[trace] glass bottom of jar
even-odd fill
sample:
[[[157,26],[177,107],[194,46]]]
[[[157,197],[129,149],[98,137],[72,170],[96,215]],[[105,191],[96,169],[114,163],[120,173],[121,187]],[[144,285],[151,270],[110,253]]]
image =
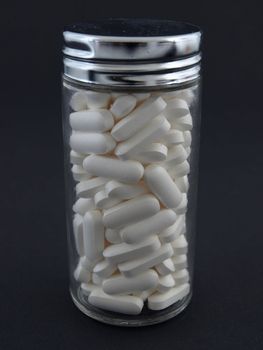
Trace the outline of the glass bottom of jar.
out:
[[[100,322],[116,326],[129,327],[138,327],[152,325],[164,322],[176,316],[182,312],[189,304],[191,300],[192,294],[192,290],[190,290],[189,294],[179,301],[175,303],[169,307],[159,311],[154,311],[150,310],[145,306],[142,311],[139,315],[133,316],[116,313],[108,311],[95,307],[88,302],[88,297],[82,293],[79,287],[77,291],[77,295],[76,297],[71,289],[70,292],[72,299],[77,308],[81,311],[86,315]]]

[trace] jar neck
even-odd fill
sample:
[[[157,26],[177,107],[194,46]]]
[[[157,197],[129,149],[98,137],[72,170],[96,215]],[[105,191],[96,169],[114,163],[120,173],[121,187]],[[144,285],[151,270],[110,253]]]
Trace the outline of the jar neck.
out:
[[[64,58],[64,74],[65,78],[76,83],[89,84],[105,87],[113,88],[136,88],[140,89],[160,87],[160,86],[167,87],[171,86],[175,87],[185,85],[190,85],[196,81],[200,75],[200,68],[201,56],[199,52],[198,54],[182,59],[169,62],[153,63],[138,63],[134,64],[120,63],[116,64],[88,62],[88,61],[73,59],[66,56]]]

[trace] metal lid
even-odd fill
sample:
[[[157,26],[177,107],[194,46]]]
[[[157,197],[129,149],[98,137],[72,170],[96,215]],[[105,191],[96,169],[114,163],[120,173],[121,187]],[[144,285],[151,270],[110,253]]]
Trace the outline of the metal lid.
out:
[[[201,55],[200,50],[201,33],[199,28],[190,24],[167,20],[131,19],[110,19],[104,20],[91,21],[87,23],[71,25],[66,27],[64,33],[64,74],[66,78],[83,83],[89,83],[112,87],[154,87],[162,85],[171,85],[186,84],[197,79],[199,75]]]

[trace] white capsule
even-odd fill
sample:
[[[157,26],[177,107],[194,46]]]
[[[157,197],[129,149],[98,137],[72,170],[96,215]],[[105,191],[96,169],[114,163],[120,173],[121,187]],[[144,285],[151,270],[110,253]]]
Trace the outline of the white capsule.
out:
[[[88,299],[89,303],[99,308],[106,310],[120,313],[125,314],[136,315],[140,313],[143,307],[143,302],[140,298],[133,296],[127,295],[117,296],[109,295],[105,293],[100,289],[96,289],[91,292]]]
[[[95,176],[100,176],[110,178],[127,183],[136,183],[142,178],[144,170],[143,166],[139,162],[131,160],[127,161],[122,161],[118,159],[114,158],[110,158],[96,155],[91,155],[86,157],[83,163],[83,168],[89,173]]]
[[[186,240],[185,235],[181,234],[177,239],[172,242],[172,246],[174,250],[174,254],[176,255],[187,254],[188,248],[188,244]]]
[[[98,286],[102,286],[102,284],[104,280],[105,279],[101,277],[95,273],[92,273],[92,283]]]
[[[70,124],[72,129],[76,131],[102,132],[110,130],[114,124],[114,120],[112,115],[109,110],[101,109],[99,110],[88,110],[76,112],[70,114]]]
[[[181,269],[183,270],[179,270],[173,273],[172,275],[175,282],[176,286],[184,284],[188,282],[189,282],[189,274],[187,269]]]
[[[167,157],[168,152],[168,148],[164,145],[160,143],[153,143],[142,147],[142,149],[135,156],[136,160],[137,160],[145,164],[154,162],[158,162],[165,161]]]
[[[86,213],[83,220],[83,225],[84,247],[85,255],[90,261],[94,261],[102,257],[102,253],[104,249],[104,229],[102,221],[102,217],[99,211],[95,210]]]
[[[161,141],[162,142],[168,146],[177,145],[184,143],[184,135],[182,131],[174,129],[170,129],[163,137]]]
[[[115,148],[116,144],[116,143],[112,137],[109,133],[99,134],[101,133],[83,132],[76,132],[71,135],[70,140],[70,145],[73,150],[77,152],[87,154],[92,153],[99,154],[103,154],[107,153],[111,151]]]
[[[179,215],[175,223],[166,229],[162,231],[159,235],[161,242],[167,243],[172,242],[178,238],[181,235],[185,233],[185,216],[183,215]]]
[[[112,277],[103,281],[102,287],[103,291],[108,294],[127,294],[146,290],[151,289],[156,287],[158,283],[158,275],[155,271],[150,269],[150,270],[144,272],[134,277],[128,278],[120,274]]]
[[[105,191],[109,197],[116,198],[118,198],[122,200],[127,199],[131,199],[139,195],[143,194],[147,192],[147,188],[144,186],[140,184],[134,185],[125,184],[114,180],[108,182],[105,186]]]
[[[167,274],[169,275],[161,276],[159,279],[159,284],[158,284],[156,289],[161,293],[164,293],[168,291],[175,286],[175,281],[172,275],[171,274]]]
[[[90,281],[91,277],[91,273],[86,269],[84,267],[80,262],[74,272],[74,278],[79,282],[88,283]]]
[[[166,110],[165,108],[164,114],[171,124],[173,127],[175,122],[178,118],[179,118],[183,117],[189,114],[189,109],[187,104],[186,101],[176,98],[175,99],[169,100],[167,103]]]
[[[90,179],[92,176],[85,171],[82,166],[83,165],[73,165],[71,169],[73,177],[75,181],[81,181]]]
[[[174,180],[176,184],[180,190],[181,192],[186,193],[188,192],[189,188],[189,181],[187,176],[183,176],[181,177],[176,177]]]
[[[94,201],[96,208],[101,209],[108,209],[120,203],[121,201],[120,199],[116,198],[110,198],[103,189],[102,191],[97,192],[94,197]]]
[[[165,161],[161,163],[166,169],[173,169],[174,166],[183,162],[187,159],[187,153],[185,149],[182,145],[178,145],[174,146],[169,149],[167,157]]]
[[[151,95],[150,93],[134,93],[132,94],[135,98],[136,96],[137,101],[140,102],[145,100],[149,98]]]
[[[142,128],[151,120],[157,116],[165,109],[166,105],[165,101],[160,97],[153,97],[155,98],[150,98],[143,103],[130,114],[126,117],[119,121],[113,128],[111,133],[116,141],[122,141],[126,140],[131,137],[135,134]]]
[[[138,153],[142,147],[159,139],[165,134],[167,133],[170,128],[170,124],[162,114],[152,120],[143,128],[130,138],[127,141],[119,143],[115,150],[115,154],[122,159],[127,159],[134,154]]]
[[[182,200],[180,204],[175,210],[176,214],[181,215],[186,213],[187,209],[188,202],[187,195],[186,193],[182,193]]]
[[[173,121],[172,126],[177,129],[183,131],[187,131],[192,130],[193,126],[193,122],[192,117],[190,113],[188,113],[188,114],[179,118],[177,118]],[[168,121],[171,122],[171,120]]]
[[[108,179],[100,177],[96,177],[98,178],[93,178],[89,180],[83,181],[77,184],[76,187],[76,192],[78,197],[83,198],[89,198],[95,195],[96,193],[97,192],[103,189],[105,184],[107,183]]]
[[[129,278],[137,275],[138,274],[143,272],[159,264],[163,261],[169,258],[173,255],[173,249],[171,245],[172,244],[163,244],[159,249],[154,251],[154,252],[148,254],[141,258],[129,261],[128,261],[118,264],[118,267],[121,273],[125,276]]]
[[[108,259],[110,263],[115,264],[119,264],[119,263],[140,258],[146,255],[159,249],[161,245],[157,237],[158,236],[153,236],[142,242],[141,243],[133,244],[122,243],[109,246],[103,251],[104,258]]]
[[[121,238],[127,243],[135,243],[143,241],[146,238],[154,234],[157,234],[173,224],[176,220],[176,215],[173,210],[167,209],[163,209],[156,214],[150,217],[143,220],[127,226],[120,230],[120,234]]]
[[[105,236],[108,242],[112,243],[113,244],[117,244],[122,242],[122,241],[119,234],[119,230],[116,230],[107,228],[105,232]]]
[[[114,116],[117,121],[126,116],[136,107],[137,100],[134,96],[130,95],[123,95],[118,97],[117,97],[110,109],[111,112]]]
[[[70,162],[75,165],[82,165],[83,161],[85,157],[85,155],[79,153],[72,150],[71,149],[70,156]]]
[[[84,251],[83,234],[83,219],[81,215],[77,214],[74,216],[73,223],[73,230],[75,241],[76,249],[79,256],[80,256],[84,255]]]
[[[188,265],[187,260],[187,256],[184,254],[180,254],[182,255],[177,255],[173,257],[172,258],[173,263],[176,271],[187,268]]]
[[[159,199],[167,208],[176,208],[180,203],[182,199],[182,195],[176,184],[174,183],[172,179],[168,173],[163,167],[154,165],[149,165],[145,170],[144,177],[147,184],[150,189]]]
[[[159,264],[155,266],[155,267],[159,274],[164,275],[170,274],[171,273],[175,271],[175,267],[172,259],[170,258],[167,259],[163,261]]]
[[[103,218],[104,225],[109,228],[117,228],[142,220],[155,214],[160,210],[160,205],[158,201],[154,196],[150,195],[144,195],[131,199],[105,211]]]
[[[78,111],[87,109],[87,96],[85,91],[79,91],[75,93],[74,93],[70,101],[70,105],[71,107],[74,111]]]
[[[182,299],[187,295],[188,295],[190,290],[190,286],[188,283],[178,286],[176,286],[164,293],[155,293],[151,295],[148,299],[148,308],[152,310],[161,310],[166,308],[173,304]]]
[[[177,178],[188,175],[190,171],[190,166],[188,161],[186,159],[185,161],[179,164],[177,164],[171,168],[169,170],[170,175],[174,178]]]
[[[96,275],[102,278],[107,278],[111,276],[116,270],[116,265],[110,263],[108,260],[104,259],[96,264],[93,271]]]
[[[89,294],[93,291],[98,289],[99,288],[98,286],[94,284],[89,282],[90,283],[81,283],[81,291],[85,296],[89,296]]]
[[[192,89],[185,89],[178,92],[178,97],[183,99],[188,103],[189,107],[193,102],[195,98],[195,95]]]
[[[83,215],[88,211],[95,209],[95,205],[93,199],[89,198],[79,198],[75,203],[73,206],[73,211],[78,214]]]
[[[190,131],[185,131],[183,132],[184,138],[184,147],[190,147],[192,142],[192,135]]]
[[[93,108],[95,109],[108,107],[111,97],[111,95],[107,93],[104,93],[92,91],[86,91],[87,101],[87,105],[89,108]]]

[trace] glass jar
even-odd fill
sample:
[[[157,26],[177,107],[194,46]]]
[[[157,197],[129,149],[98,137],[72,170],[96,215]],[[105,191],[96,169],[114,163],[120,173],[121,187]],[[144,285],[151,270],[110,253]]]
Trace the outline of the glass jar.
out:
[[[64,32],[63,119],[65,153],[67,220],[71,296],[77,307],[87,315],[97,320],[114,325],[131,326],[142,326],[162,322],[180,313],[190,302],[193,285],[193,268],[198,156],[200,113],[200,48],[201,34],[199,28],[193,25],[174,21],[113,19],[68,26]]]

